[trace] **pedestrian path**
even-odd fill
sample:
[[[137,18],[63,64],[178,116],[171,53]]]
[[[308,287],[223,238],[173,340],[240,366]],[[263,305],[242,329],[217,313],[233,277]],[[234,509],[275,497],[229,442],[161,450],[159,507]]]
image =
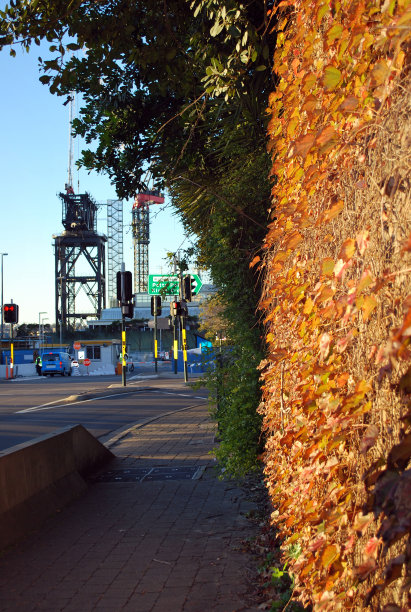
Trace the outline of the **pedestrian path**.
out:
[[[87,493],[48,521],[43,528],[0,556],[0,610],[4,612],[58,611],[87,612],[94,610],[112,612],[251,612],[259,609],[252,599],[249,570],[250,560],[243,543],[253,535],[254,528],[245,515],[254,507],[246,498],[244,492],[231,482],[218,480],[215,473],[215,464],[210,452],[214,444],[214,430],[203,402],[193,399],[193,407],[175,412],[142,427],[136,426],[119,439],[107,443],[117,458],[92,478]]]

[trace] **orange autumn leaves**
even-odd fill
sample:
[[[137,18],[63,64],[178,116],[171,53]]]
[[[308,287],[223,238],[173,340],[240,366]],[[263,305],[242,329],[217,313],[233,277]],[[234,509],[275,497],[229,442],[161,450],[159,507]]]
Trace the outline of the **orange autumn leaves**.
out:
[[[346,0],[336,3],[325,0],[282,0],[273,11],[278,16],[277,45],[273,62],[279,85],[269,98],[269,150],[273,157],[273,219],[264,244],[267,254],[262,263],[257,256],[250,265],[265,265],[265,292],[260,304],[266,315],[268,356],[262,364],[263,400],[260,409],[268,442],[264,456],[268,488],[276,511],[272,517],[283,539],[285,553],[298,543],[302,553],[288,559],[300,600],[322,610],[361,606],[357,586],[375,567],[381,540],[373,535],[361,549],[362,561],[356,565],[353,556],[358,540],[374,522],[373,513],[362,514],[355,504],[355,491],[358,486],[353,449],[354,434],[362,427],[363,416],[372,410],[370,381],[355,378],[350,369],[350,349],[354,347],[361,327],[369,325],[379,308],[379,294],[387,279],[376,277],[368,263],[372,227],[360,227],[351,235],[335,235],[330,227],[343,227],[342,218],[347,208],[340,176],[351,168],[356,142],[388,96],[405,61],[401,43],[410,35],[402,26],[409,21],[409,2]],[[393,346],[403,346],[405,334],[397,329],[398,338],[384,347],[370,346],[369,359],[378,364],[389,358]],[[379,430],[366,428],[359,452],[366,454],[378,440]],[[358,189],[367,182],[362,175],[358,180]]]

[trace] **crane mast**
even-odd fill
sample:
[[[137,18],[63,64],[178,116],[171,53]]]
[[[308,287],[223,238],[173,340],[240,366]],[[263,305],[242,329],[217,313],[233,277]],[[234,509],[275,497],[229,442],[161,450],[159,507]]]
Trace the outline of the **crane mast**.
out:
[[[149,206],[152,204],[160,204],[164,203],[164,198],[158,190],[152,190],[139,193],[136,195],[132,210],[132,223],[131,223],[133,239],[134,253],[134,293],[146,293],[148,288],[149,260],[149,253],[148,249],[150,240],[149,215]]]

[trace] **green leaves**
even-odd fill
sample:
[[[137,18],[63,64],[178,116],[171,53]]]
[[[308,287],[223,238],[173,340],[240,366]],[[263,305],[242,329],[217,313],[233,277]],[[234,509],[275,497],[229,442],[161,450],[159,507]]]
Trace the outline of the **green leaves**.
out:
[[[224,28],[224,22],[216,22],[213,26],[210,31],[211,36],[214,37],[218,36],[218,35]]]
[[[340,84],[342,80],[342,74],[339,69],[334,66],[330,65],[325,68],[324,72],[324,76],[323,80],[325,89],[328,91],[332,91],[336,89]]]

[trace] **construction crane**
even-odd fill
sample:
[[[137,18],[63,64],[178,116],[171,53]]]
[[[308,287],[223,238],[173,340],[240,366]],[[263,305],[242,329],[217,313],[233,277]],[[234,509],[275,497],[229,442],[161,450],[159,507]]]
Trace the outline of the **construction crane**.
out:
[[[138,193],[135,198],[132,210],[132,222],[131,224],[133,237],[134,255],[134,293],[146,293],[148,286],[149,262],[149,255],[148,248],[150,240],[149,219],[149,206],[152,204],[160,204],[164,203],[164,196],[157,190],[151,190]]]

